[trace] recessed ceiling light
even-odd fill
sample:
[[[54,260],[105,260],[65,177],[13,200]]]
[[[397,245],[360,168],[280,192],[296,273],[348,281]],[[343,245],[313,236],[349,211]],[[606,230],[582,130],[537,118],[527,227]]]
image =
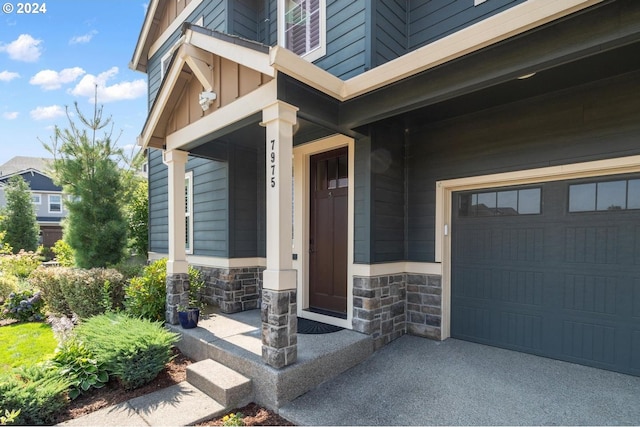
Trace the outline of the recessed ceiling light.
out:
[[[535,75],[537,73],[535,72],[531,72],[533,73],[526,74],[518,77],[519,80],[522,80],[527,79]]]

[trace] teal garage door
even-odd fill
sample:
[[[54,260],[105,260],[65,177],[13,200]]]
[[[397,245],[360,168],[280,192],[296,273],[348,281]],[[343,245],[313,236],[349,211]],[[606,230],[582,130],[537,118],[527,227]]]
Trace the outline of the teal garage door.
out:
[[[552,182],[528,186],[476,190],[453,194],[451,336],[457,338],[640,376],[640,176],[616,176],[599,179]]]

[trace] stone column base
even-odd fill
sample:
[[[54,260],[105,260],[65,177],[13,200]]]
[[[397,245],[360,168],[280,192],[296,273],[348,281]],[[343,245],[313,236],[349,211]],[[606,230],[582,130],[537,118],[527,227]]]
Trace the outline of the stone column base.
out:
[[[263,288],[261,313],[262,325],[262,358],[269,365],[275,368],[281,368],[293,364],[297,359],[297,313],[296,290],[277,291]]]
[[[189,279],[189,275],[186,273],[180,273],[176,274],[167,274],[166,283],[166,288],[165,321],[170,324],[174,325],[179,323],[177,309],[179,304],[188,305]]]

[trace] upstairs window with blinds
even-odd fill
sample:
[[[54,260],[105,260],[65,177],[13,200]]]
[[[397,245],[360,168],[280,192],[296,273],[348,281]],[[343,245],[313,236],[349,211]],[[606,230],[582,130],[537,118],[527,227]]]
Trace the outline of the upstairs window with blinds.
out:
[[[282,0],[281,3],[284,19],[279,21],[285,24],[281,27],[283,32],[281,39],[285,47],[300,56],[310,61],[317,59],[325,54],[325,0]]]

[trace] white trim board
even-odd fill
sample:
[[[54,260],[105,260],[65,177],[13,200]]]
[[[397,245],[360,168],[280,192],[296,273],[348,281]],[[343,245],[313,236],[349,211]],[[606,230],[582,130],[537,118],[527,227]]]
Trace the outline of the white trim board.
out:
[[[266,259],[261,257],[249,258],[227,258],[207,256],[191,255],[187,255],[187,260],[189,264],[206,267],[221,268],[238,268],[261,267],[266,267]],[[156,252],[148,252],[148,260],[153,261],[168,257],[168,254]]]
[[[297,272],[297,298],[298,316],[346,328],[352,329],[353,307],[353,259],[354,247],[353,243],[354,231],[354,203],[355,197],[354,184],[355,158],[355,142],[352,138],[342,135],[334,135],[317,141],[293,147],[294,163],[294,229],[293,252],[298,255],[298,259],[293,262],[293,267]],[[348,210],[347,285],[347,319],[343,319],[309,312],[304,310],[309,307],[308,285],[309,265],[308,252],[310,212],[309,208],[310,162],[310,156],[341,147],[348,147],[348,175],[349,179],[348,198]]]

